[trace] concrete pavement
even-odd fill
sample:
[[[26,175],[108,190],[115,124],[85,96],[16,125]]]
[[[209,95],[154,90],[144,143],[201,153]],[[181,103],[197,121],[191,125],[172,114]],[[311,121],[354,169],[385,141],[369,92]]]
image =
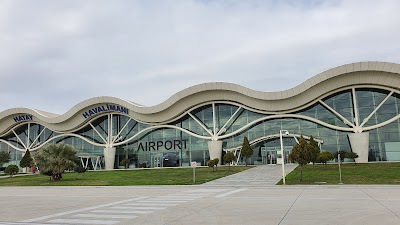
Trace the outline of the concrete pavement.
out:
[[[193,224],[197,225],[210,224],[247,224],[278,225],[343,224],[361,225],[370,224],[400,224],[400,186],[382,185],[361,186],[357,185],[329,186],[285,186],[269,185],[280,179],[278,167],[259,166],[243,173],[221,179],[208,184],[188,186],[143,186],[111,187],[0,187],[0,224],[31,224],[130,224],[173,225]],[[271,182],[266,178],[271,176]]]
[[[345,224],[361,225],[370,224],[400,224],[400,188],[396,186],[296,186],[234,187],[175,186],[138,186],[134,187],[0,187],[1,208],[0,213],[0,224],[150,224],[154,225],[209,224],[250,224],[276,225]]]

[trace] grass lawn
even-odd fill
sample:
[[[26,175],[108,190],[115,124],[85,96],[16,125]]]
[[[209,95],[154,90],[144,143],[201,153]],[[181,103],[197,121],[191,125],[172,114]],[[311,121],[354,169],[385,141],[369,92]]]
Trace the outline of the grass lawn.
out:
[[[88,171],[82,174],[72,173],[64,173],[63,178],[59,181],[50,181],[48,176],[40,175],[41,174],[25,176],[6,178],[0,178],[0,186],[115,186],[138,185],[193,185],[193,168],[163,168],[161,169],[126,170],[106,171]],[[230,168],[226,166],[218,167],[218,171],[213,172],[212,168],[204,167],[196,167],[196,184],[200,184],[252,168],[251,166],[231,166]]]
[[[342,184],[400,184],[400,163],[362,163],[357,164],[351,163],[341,164],[342,178]],[[318,184],[315,182],[326,182],[326,184],[339,184],[339,172],[337,164],[328,164],[324,170],[323,165],[315,165],[314,170],[312,165],[306,165],[303,169],[303,181],[299,183],[300,173],[300,168],[299,165],[296,169],[286,176],[286,184],[292,185],[301,184]],[[282,184],[281,180],[278,184]]]

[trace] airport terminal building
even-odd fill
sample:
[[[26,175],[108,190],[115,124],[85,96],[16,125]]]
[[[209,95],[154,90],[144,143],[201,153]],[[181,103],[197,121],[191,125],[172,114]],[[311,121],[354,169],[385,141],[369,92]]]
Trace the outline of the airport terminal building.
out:
[[[10,152],[12,159],[10,164],[18,164],[24,153],[28,148],[32,153],[49,143],[63,142],[73,146],[77,151],[82,163],[91,169],[107,169],[120,168],[119,162],[126,157],[130,159],[132,168],[137,167],[189,166],[190,161],[196,161],[198,165],[205,165],[210,158],[221,158],[226,151],[233,151],[238,157],[237,163],[241,163],[240,151],[244,136],[248,138],[255,154],[250,158],[251,164],[277,164],[283,159],[280,151],[280,131],[289,131],[288,135],[283,135],[284,161],[301,134],[308,140],[312,135],[323,151],[336,152],[340,150],[358,152],[358,162],[379,161],[400,161],[400,64],[383,62],[360,62],[340,66],[323,72],[288,90],[277,92],[260,92],[235,84],[221,82],[200,84],[178,92],[159,105],[148,107],[117,98],[104,96],[92,98],[79,103],[62,115],[25,108],[11,108],[0,113],[0,150]]]

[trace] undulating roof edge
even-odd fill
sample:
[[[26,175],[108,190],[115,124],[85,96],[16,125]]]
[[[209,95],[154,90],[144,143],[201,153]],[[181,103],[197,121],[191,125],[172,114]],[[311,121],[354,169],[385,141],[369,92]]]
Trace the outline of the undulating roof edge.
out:
[[[157,123],[170,120],[187,109],[199,104],[203,101],[220,100],[235,101],[256,109],[266,111],[282,111],[292,109],[300,106],[330,91],[346,85],[363,84],[377,84],[397,89],[400,87],[400,64],[396,63],[382,62],[357,62],[336,67],[325,71],[314,76],[300,84],[290,89],[276,92],[263,92],[250,89],[237,84],[221,82],[204,83],[190,87],[178,92],[163,102],[157,105],[148,107],[137,104],[130,101],[108,96],[103,96],[91,98],[78,103],[65,113],[61,115],[28,108],[13,108],[0,112],[0,122],[5,119],[23,114],[28,114],[32,115],[42,122],[48,125],[52,124],[59,127],[57,130],[68,130],[74,127],[65,125],[66,121],[76,121],[72,123],[82,123],[82,119],[77,120],[72,117],[80,116],[85,109],[101,104],[115,104],[129,109],[129,114],[142,122]],[[356,72],[372,72],[362,74]],[[0,134],[2,129],[3,130],[0,123]],[[153,118],[156,114],[158,118]]]

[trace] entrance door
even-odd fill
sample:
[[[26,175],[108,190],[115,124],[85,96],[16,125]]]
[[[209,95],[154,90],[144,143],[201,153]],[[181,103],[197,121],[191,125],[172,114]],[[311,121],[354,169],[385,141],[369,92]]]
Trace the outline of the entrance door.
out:
[[[153,153],[152,155],[151,153],[150,167],[155,168],[164,166],[163,165],[163,160],[162,153]]]
[[[267,164],[269,164],[273,165],[277,164],[277,151],[275,150],[267,150]]]
[[[284,163],[286,164],[291,163],[288,158],[290,153],[291,153],[291,150],[284,150],[284,159],[285,159]]]

